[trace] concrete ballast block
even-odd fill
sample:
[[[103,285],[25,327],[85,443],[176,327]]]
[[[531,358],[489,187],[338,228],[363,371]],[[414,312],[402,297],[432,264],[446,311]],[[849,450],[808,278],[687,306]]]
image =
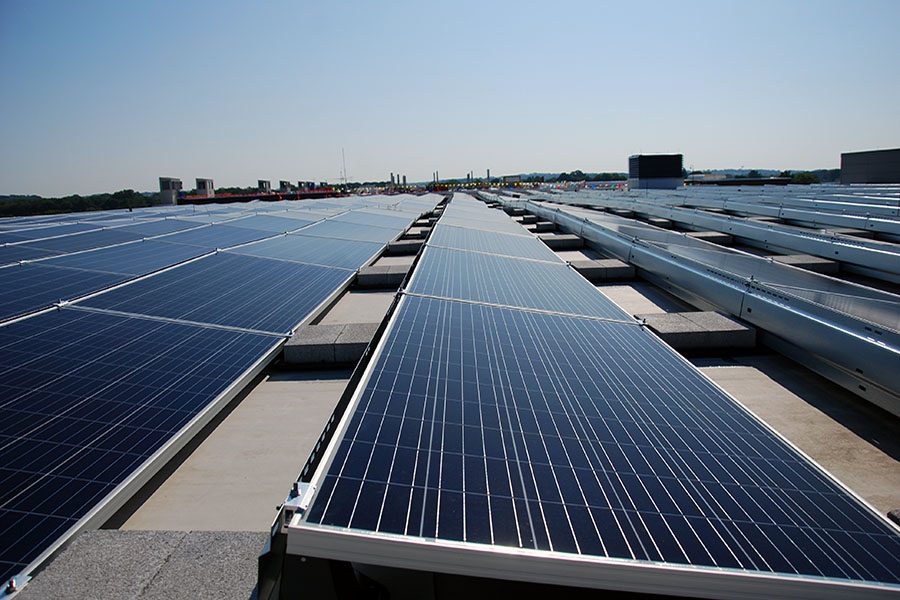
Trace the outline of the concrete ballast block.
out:
[[[698,232],[688,232],[687,235],[693,238],[721,245],[728,245],[732,244],[733,240],[732,236],[729,234],[713,231],[700,231]]]
[[[537,233],[546,232],[550,232],[555,231],[556,227],[555,223],[548,221],[539,221],[532,224],[527,225],[526,228],[530,231]]]
[[[367,347],[373,338],[379,326],[379,323],[357,323],[346,325],[343,330],[339,335],[335,343],[334,350],[335,362],[339,364],[349,364],[358,362],[362,357]]]
[[[379,327],[379,323],[351,323],[353,324],[313,325],[300,328],[284,346],[284,363],[296,366],[314,366],[326,364],[352,364],[358,362]]]
[[[584,246],[583,239],[579,236],[572,234],[543,233],[537,235],[550,249],[557,250],[578,249]]]
[[[847,236],[874,239],[874,232],[870,230],[864,230],[852,228],[847,228],[835,227],[821,230],[823,234],[833,234]]]
[[[677,350],[728,350],[753,348],[756,343],[756,329],[734,318],[718,312],[685,312],[679,313],[636,315],[645,321],[646,325],[664,341]]]
[[[355,282],[356,287],[364,289],[397,289],[401,285],[409,270],[409,266],[405,265],[386,265],[382,266],[370,266],[361,268],[358,272]]]
[[[668,219],[657,217],[650,217],[646,219],[648,224],[661,228],[667,229],[671,229],[673,227],[673,223]]]
[[[417,240],[421,239],[426,238],[430,231],[430,227],[410,227],[404,234],[401,239],[406,240],[408,239],[413,240]]]
[[[814,272],[825,274],[837,274],[840,270],[840,265],[838,262],[815,256],[803,254],[795,255],[777,255],[772,257],[772,260],[779,263],[805,269]]]
[[[412,255],[417,254],[423,245],[423,241],[419,240],[398,240],[387,245],[385,252],[388,255]]]
[[[634,216],[634,211],[629,209],[615,208],[611,208],[608,212],[615,215],[628,218]]]
[[[634,267],[624,262],[617,259],[598,259],[594,260],[576,260],[570,261],[570,265],[590,282],[601,282],[631,279],[635,277],[635,271]]]
[[[284,349],[284,361],[289,364],[299,365],[318,364],[327,364],[335,362],[334,345],[338,337],[346,325],[314,325],[299,328],[285,344]]]

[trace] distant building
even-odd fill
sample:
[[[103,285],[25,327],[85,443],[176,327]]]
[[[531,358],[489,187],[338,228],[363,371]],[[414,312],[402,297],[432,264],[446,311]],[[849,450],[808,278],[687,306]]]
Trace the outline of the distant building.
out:
[[[842,184],[858,184],[867,183],[871,184],[900,183],[900,148],[892,149],[841,153],[841,170],[840,175]]]
[[[173,205],[177,204],[178,195],[182,188],[182,182],[179,178],[159,177],[159,184],[160,189],[159,198],[159,204],[164,205]]]
[[[262,193],[271,193],[271,181],[267,180],[258,180],[258,191]]]
[[[287,192],[291,191],[293,185],[289,182],[291,181],[282,180],[280,181],[279,182],[279,191],[283,192]]]
[[[523,180],[521,175],[511,175],[509,176],[501,176],[501,183],[519,183]]]
[[[196,195],[202,197],[211,197],[215,195],[214,188],[214,183],[212,179],[198,178],[196,180]]]
[[[629,189],[675,189],[683,185],[683,156],[679,154],[657,154],[647,155],[642,154],[629,156],[629,166],[628,185]]]

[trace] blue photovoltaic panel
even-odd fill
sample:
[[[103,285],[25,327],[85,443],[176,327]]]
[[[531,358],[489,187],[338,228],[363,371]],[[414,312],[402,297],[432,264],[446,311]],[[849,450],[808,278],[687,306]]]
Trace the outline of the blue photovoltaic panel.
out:
[[[6,245],[0,246],[0,266],[14,263],[25,260],[31,260],[55,255],[57,253],[47,250],[35,248],[25,245],[20,244],[18,245]]]
[[[261,215],[255,215],[228,222],[232,226],[255,229],[277,233],[287,233],[298,229],[313,221],[311,220],[305,222],[299,219],[283,218],[281,216]]]
[[[147,239],[142,241],[56,257],[41,262],[42,265],[66,267],[138,276],[148,274],[163,268],[171,266],[202,255],[210,251],[204,248]]]
[[[0,322],[48,307],[63,300],[70,300],[119,283],[128,277],[107,273],[50,267],[42,264],[25,263],[0,269]]]
[[[0,235],[0,245],[5,245],[11,243],[24,242],[29,238],[18,236],[13,233],[6,232],[2,232]]]
[[[399,236],[404,228],[388,228],[329,220],[325,220],[310,226],[302,230],[299,235],[355,240],[386,243]]]
[[[166,234],[193,228],[201,226],[200,224],[188,221],[173,219],[156,220],[141,222],[117,228],[119,230],[138,235],[142,237],[148,237]]]
[[[5,581],[20,571],[81,518],[232,384],[277,342],[272,337],[62,309],[0,328],[0,580]]]
[[[364,265],[383,248],[383,244],[376,242],[367,242],[296,235],[287,235],[240,247],[230,251],[239,254],[278,259],[357,270]]]
[[[452,226],[464,227],[495,232],[499,232],[517,235],[532,236],[523,226],[509,218],[505,213],[498,211],[492,211],[488,210],[476,211],[457,211],[457,213],[447,210],[440,220],[441,224]]]
[[[312,211],[300,210],[291,210],[277,213],[275,216],[282,218],[291,219],[297,221],[302,221],[306,224],[312,223],[323,219],[326,215]]]
[[[567,265],[561,262],[557,264],[428,246],[424,253],[408,289],[410,293],[494,304],[613,319],[633,321],[632,317],[604,295]]]
[[[483,230],[443,225],[439,224],[434,227],[427,245],[466,250],[560,263],[560,258],[536,237],[513,235]]]
[[[185,214],[179,215],[179,219],[198,225],[214,223],[221,221],[224,217],[203,213],[195,213],[193,214]]]
[[[304,518],[311,523],[430,539],[449,540],[661,563],[900,584],[900,534],[640,326],[407,296],[402,300],[398,314],[333,455]]]
[[[410,216],[407,214],[391,214],[390,211],[381,211],[363,209],[336,216],[332,219],[335,221],[383,227],[389,229],[400,231],[404,230],[413,222],[415,215]]]
[[[54,225],[29,229],[25,229],[10,231],[9,233],[18,237],[20,241],[26,239],[34,240],[94,230],[98,229],[101,225],[86,223],[72,223],[66,224]]]
[[[353,271],[225,253],[218,253],[132,283],[83,301],[85,306],[151,316],[170,318],[286,334],[343,284],[354,276]]]
[[[107,246],[136,240],[142,238],[139,235],[120,231],[116,229],[104,229],[69,235],[60,237],[36,240],[27,244],[41,249],[62,253],[74,252]]]
[[[229,225],[211,225],[156,238],[160,241],[185,244],[196,246],[211,250],[226,248],[266,238],[275,235],[270,232],[261,230],[237,227]]]

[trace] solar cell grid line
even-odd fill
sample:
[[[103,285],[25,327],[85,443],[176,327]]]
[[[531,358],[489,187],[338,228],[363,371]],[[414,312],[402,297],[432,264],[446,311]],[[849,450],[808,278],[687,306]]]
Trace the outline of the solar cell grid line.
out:
[[[42,264],[26,263],[0,268],[0,322],[41,310],[63,301],[67,301],[120,283],[128,277],[122,275],[103,272],[47,266]]]
[[[14,235],[19,241],[32,240],[37,240],[62,236],[88,231],[98,230],[101,226],[96,224],[88,223],[62,223],[45,226],[29,228],[27,226],[21,229],[17,229],[9,232],[10,235]]]
[[[217,253],[144,278],[80,301],[76,305],[124,313],[212,324],[286,335],[316,308],[354,277],[354,271],[333,267],[326,267],[227,253]]]
[[[272,232],[228,225],[214,224],[202,227],[159,236],[152,238],[161,241],[197,246],[211,250],[216,249],[224,249],[234,246],[275,236]]]
[[[425,251],[405,291],[412,294],[487,303],[504,306],[537,309],[562,313],[634,321],[632,317],[564,263],[542,262],[428,246]]]
[[[9,244],[13,244],[28,241],[28,238],[23,237],[19,236],[12,232],[2,232],[0,235],[0,244],[4,245]]]
[[[20,245],[0,245],[0,266],[4,266],[14,264],[26,260],[31,260],[51,256],[58,255],[58,252]]]
[[[286,233],[295,231],[315,221],[311,219],[305,222],[299,219],[289,219],[274,215],[252,215],[237,219],[233,221],[229,221],[229,225],[254,229],[258,229],[275,233]]]
[[[637,326],[406,296],[345,421],[343,433],[334,438],[330,462],[323,462],[313,481],[318,491],[297,529],[297,540],[319,540],[316,534],[352,533],[355,545],[366,542],[365,531],[480,544],[511,545],[562,558],[571,553],[594,557],[606,566],[622,560],[634,563],[698,567],[702,573],[746,573],[773,578],[782,586],[789,579],[843,584],[861,583],[900,592],[900,537],[897,530],[649,333]],[[416,539],[417,552],[427,551],[425,539]]]
[[[378,209],[360,209],[340,215],[334,217],[333,220],[343,222],[377,226],[392,229],[406,229],[415,218],[385,214],[389,211],[374,212]]]
[[[488,254],[494,254],[519,258],[529,258],[553,262],[560,262],[559,257],[542,242],[538,238],[531,236],[517,236],[504,233],[492,232],[455,226],[444,225],[439,221],[433,229],[427,243],[427,245],[453,249],[477,251]]]
[[[204,248],[147,239],[141,241],[54,257],[41,261],[41,265],[65,267],[136,276],[144,275],[200,256],[211,251]]]
[[[397,238],[405,228],[397,227],[386,228],[373,225],[366,225],[337,221],[333,219],[328,219],[309,226],[295,235],[300,235],[318,237],[387,243]]]
[[[190,229],[202,226],[202,224],[173,218],[164,218],[162,219],[145,221],[123,226],[117,227],[118,230],[136,234],[144,237],[148,237]]]
[[[63,253],[73,252],[117,244],[141,239],[141,236],[133,233],[118,231],[112,228],[70,234],[63,236],[36,240],[23,245]]]
[[[51,548],[58,537],[99,509],[97,502],[125,486],[135,475],[135,470],[163,450],[179,432],[186,431],[213,404],[219,401],[235,382],[281,342],[270,337],[62,309],[0,329],[0,372],[4,390],[0,412],[0,577],[9,578]],[[45,367],[48,361],[55,367],[48,372]]]
[[[232,253],[273,259],[288,260],[301,263],[325,266],[331,266],[355,270],[367,264],[383,249],[383,244],[376,242],[365,242],[297,235],[286,235],[238,247],[227,251]]]
[[[531,233],[520,224],[512,219],[504,212],[487,208],[483,205],[477,208],[465,208],[461,209],[453,208],[452,200],[449,207],[440,218],[443,224],[482,230],[500,232],[517,235],[533,237]]]

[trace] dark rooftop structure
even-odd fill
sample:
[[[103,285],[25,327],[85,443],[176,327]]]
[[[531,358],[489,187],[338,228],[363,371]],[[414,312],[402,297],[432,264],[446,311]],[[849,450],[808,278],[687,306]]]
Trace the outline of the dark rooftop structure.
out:
[[[900,148],[841,153],[841,184],[873,184],[900,183]]]
[[[628,183],[630,189],[673,189],[680,186],[683,182],[683,156],[679,154],[642,154],[629,156],[629,166]]]

